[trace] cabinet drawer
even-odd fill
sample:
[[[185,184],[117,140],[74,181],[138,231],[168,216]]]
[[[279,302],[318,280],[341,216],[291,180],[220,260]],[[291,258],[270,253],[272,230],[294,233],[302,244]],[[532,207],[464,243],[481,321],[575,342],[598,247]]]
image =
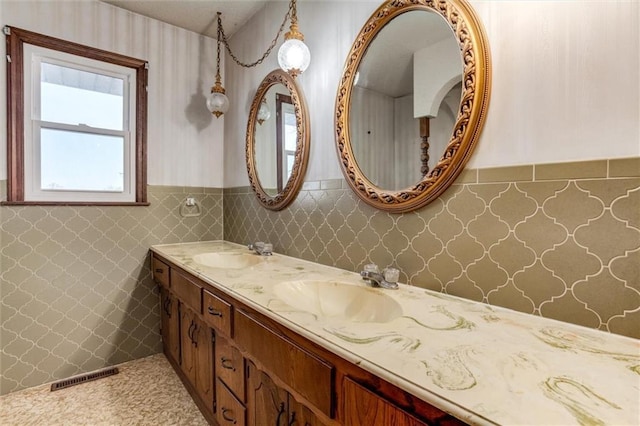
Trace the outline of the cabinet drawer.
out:
[[[168,265],[154,257],[152,259],[152,278],[159,284],[163,287],[167,289],[170,287],[170,275],[169,273],[170,269]]]
[[[218,297],[207,290],[203,290],[203,315],[205,320],[209,325],[227,336],[232,337],[232,309],[231,304]]]
[[[215,353],[215,370],[217,375],[235,395],[239,400],[244,401],[245,396],[244,363],[244,359],[238,349],[230,345],[227,339],[218,335],[216,338]]]
[[[202,289],[200,285],[193,280],[181,274],[175,270],[171,268],[170,278],[171,276],[171,289],[178,299],[198,314],[202,314]]]
[[[241,311],[236,311],[235,341],[241,349],[246,351],[269,372],[278,378],[293,390],[301,395],[328,417],[333,418],[333,391],[334,367],[318,357],[273,331]]]
[[[392,425],[403,426],[427,426],[427,424],[370,391],[347,377],[345,377],[343,382],[344,402],[343,411],[345,426],[373,425],[378,426]]]
[[[246,410],[244,406],[231,392],[219,378],[216,381],[216,392],[217,400],[216,419],[219,425],[224,426],[230,425],[243,426],[245,425],[245,420]]]

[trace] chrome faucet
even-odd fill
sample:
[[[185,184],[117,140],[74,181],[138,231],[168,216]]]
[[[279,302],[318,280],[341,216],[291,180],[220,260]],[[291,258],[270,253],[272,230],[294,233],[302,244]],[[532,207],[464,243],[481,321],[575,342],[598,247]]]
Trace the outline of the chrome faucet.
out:
[[[247,245],[248,249],[253,251],[257,254],[263,256],[270,256],[272,255],[273,247],[271,243],[257,242]]]
[[[387,289],[398,289],[399,287],[397,282],[399,278],[399,270],[391,267],[383,269],[382,273],[378,271],[377,265],[373,264],[365,265],[364,270],[360,272],[361,277],[371,285]]]

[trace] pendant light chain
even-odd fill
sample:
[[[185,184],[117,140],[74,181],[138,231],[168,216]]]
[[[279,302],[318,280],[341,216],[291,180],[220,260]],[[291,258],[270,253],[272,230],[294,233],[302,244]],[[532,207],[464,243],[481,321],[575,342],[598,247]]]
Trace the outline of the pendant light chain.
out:
[[[235,63],[245,68],[249,68],[254,67],[262,63],[269,55],[275,46],[286,25],[290,17],[296,19],[295,0],[291,0],[288,10],[280,27],[276,36],[273,40],[270,45],[261,58],[252,63],[245,63],[239,60],[234,54],[231,49],[222,25],[221,14],[218,12],[218,52],[220,48],[219,45],[220,39],[223,42],[227,51]],[[218,64],[219,62],[219,52],[218,54]]]
[[[220,68],[220,43],[221,43],[220,39],[222,28],[220,22],[220,17],[221,13],[219,11],[218,14],[218,21],[219,23],[217,33],[217,53],[216,74],[216,81],[221,81]]]

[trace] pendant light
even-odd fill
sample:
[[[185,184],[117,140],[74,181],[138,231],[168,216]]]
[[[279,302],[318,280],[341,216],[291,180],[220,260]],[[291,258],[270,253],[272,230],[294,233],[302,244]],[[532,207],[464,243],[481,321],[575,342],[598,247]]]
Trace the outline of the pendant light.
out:
[[[269,119],[271,115],[271,112],[266,102],[266,98],[263,98],[260,105],[259,109],[257,113],[257,122],[262,126],[263,122]]]
[[[221,32],[221,13],[218,11],[217,51],[216,70],[216,81],[214,85],[211,89],[210,95],[207,99],[207,107],[211,113],[215,115],[218,118],[229,110],[229,100],[225,94],[225,90],[222,85],[220,71],[220,54]]]
[[[291,0],[288,10],[276,36],[261,58],[252,63],[245,63],[239,60],[231,50],[222,23],[221,12],[217,12],[217,52],[215,85],[211,88],[211,93],[207,98],[207,108],[218,118],[229,110],[229,101],[222,85],[220,71],[220,47],[222,43],[234,62],[244,68],[250,68],[262,63],[274,48],[288,21],[290,20],[290,30],[285,35],[285,40],[278,52],[278,62],[281,68],[294,78],[305,71],[308,67],[310,62],[310,53],[308,47],[303,43],[304,37],[298,26],[296,0]],[[269,118],[271,113],[264,103],[260,108],[258,119],[260,124]]]
[[[285,41],[280,48],[278,52],[278,62],[281,68],[294,77],[304,72],[308,67],[310,63],[310,52],[304,41],[304,36],[299,30],[297,19],[296,0],[292,0],[290,6],[291,22],[290,31],[285,34]]]

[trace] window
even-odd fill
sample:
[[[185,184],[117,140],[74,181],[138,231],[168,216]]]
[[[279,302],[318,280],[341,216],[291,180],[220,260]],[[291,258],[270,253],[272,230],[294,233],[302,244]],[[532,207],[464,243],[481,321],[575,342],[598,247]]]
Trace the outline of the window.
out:
[[[146,204],[146,92],[147,66],[145,61],[139,60],[14,28],[4,28],[8,38],[8,54],[11,59],[8,75],[8,203],[27,204]]]
[[[277,93],[276,96],[276,118],[277,122],[276,127],[277,163],[277,187],[278,193],[282,191],[292,172],[297,144],[297,125],[294,107],[290,96]]]

